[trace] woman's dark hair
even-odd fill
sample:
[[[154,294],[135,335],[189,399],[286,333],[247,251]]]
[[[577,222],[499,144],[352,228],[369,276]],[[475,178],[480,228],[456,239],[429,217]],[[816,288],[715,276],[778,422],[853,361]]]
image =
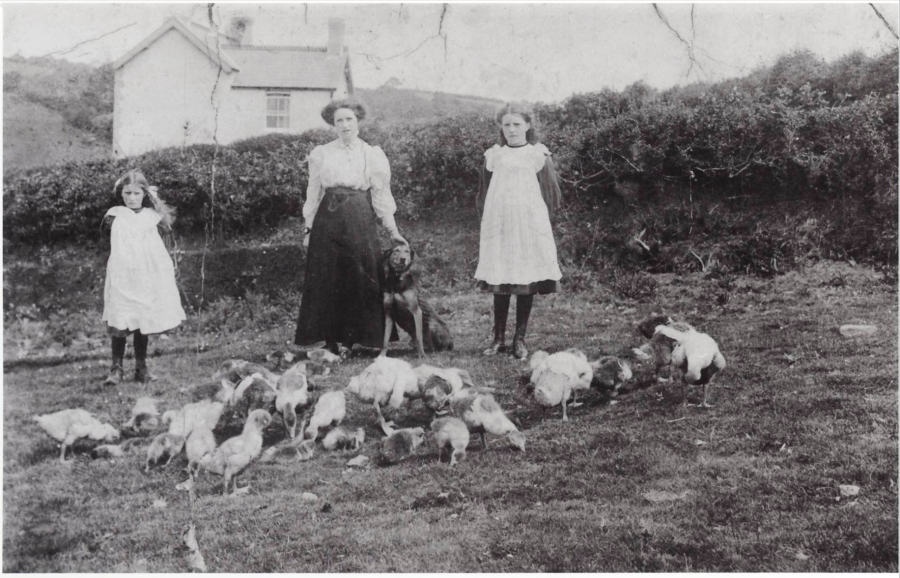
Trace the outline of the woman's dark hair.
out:
[[[514,114],[523,118],[530,126],[526,133],[526,141],[531,144],[536,144],[540,140],[536,130],[536,126],[533,109],[524,103],[510,102],[502,106],[497,112],[495,118],[498,125],[502,125],[502,119],[507,114]],[[501,127],[500,132],[500,142],[501,146],[509,145]]]
[[[353,111],[358,121],[363,121],[366,116],[366,111],[365,107],[361,101],[354,97],[348,97],[343,99],[333,100],[321,110],[321,117],[330,125],[334,126],[334,114],[339,109],[349,109]]]
[[[121,205],[125,204],[122,195],[123,188],[127,185],[137,185],[143,190],[144,194],[142,202],[142,207],[149,208],[155,207],[150,197],[149,190],[149,182],[141,171],[133,168],[115,182],[115,201]]]

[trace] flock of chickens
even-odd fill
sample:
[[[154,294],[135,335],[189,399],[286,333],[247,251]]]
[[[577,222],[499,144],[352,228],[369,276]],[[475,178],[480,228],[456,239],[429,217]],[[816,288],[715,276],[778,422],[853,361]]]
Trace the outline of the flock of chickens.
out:
[[[476,386],[467,370],[423,365],[414,368],[406,361],[381,355],[343,388],[316,393],[316,385],[340,358],[324,349],[314,349],[280,375],[259,364],[241,360],[226,360],[213,376],[219,389],[210,397],[160,415],[156,400],[146,397],[138,399],[121,431],[81,409],[67,409],[33,418],[44,431],[61,444],[60,461],[66,462],[67,449],[81,437],[104,442],[90,453],[93,458],[121,457],[135,446],[146,447],[145,471],[164,460],[166,465],[183,452],[187,459],[187,472],[192,485],[201,470],[223,477],[223,494],[227,494],[229,483],[237,493],[237,477],[255,462],[294,463],[312,458],[319,442],[325,450],[359,450],[366,438],[362,427],[352,431],[340,425],[346,415],[347,394],[373,405],[379,426],[386,436],[379,441],[379,455],[383,464],[394,464],[414,454],[427,437],[424,427],[398,429],[383,416],[383,408],[398,412],[408,400],[421,400],[434,417],[430,425],[440,461],[446,448],[451,467],[464,457],[472,433],[480,434],[482,445],[487,450],[486,434],[505,436],[512,447],[525,451],[525,436],[492,396],[494,389]],[[578,407],[576,393],[596,387],[614,397],[622,385],[633,377],[629,362],[623,357],[610,356],[591,361],[577,348],[550,354],[539,350],[532,355],[526,375],[528,391],[543,411],[560,405],[563,421],[568,421],[567,407]],[[642,322],[637,328],[648,341],[627,356],[640,362],[652,360],[658,381],[672,381],[661,376],[666,369],[681,374],[683,401],[687,384],[704,385],[703,406],[707,406],[707,387],[714,375],[725,368],[725,360],[714,339],[687,324],[657,315]],[[286,434],[284,440],[264,450],[263,432],[279,414]],[[238,424],[242,432],[218,444],[215,433]],[[280,353],[277,361],[292,361],[290,353]]]

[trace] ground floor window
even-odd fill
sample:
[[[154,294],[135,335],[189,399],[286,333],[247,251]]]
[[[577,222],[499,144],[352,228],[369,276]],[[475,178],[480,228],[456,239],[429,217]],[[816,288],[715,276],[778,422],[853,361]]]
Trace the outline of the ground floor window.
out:
[[[267,93],[266,127],[270,129],[286,129],[290,128],[290,95],[287,93]]]

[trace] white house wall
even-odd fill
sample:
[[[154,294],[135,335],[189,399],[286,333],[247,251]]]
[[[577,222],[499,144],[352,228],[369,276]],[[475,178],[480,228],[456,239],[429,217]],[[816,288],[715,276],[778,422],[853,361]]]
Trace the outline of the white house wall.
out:
[[[113,138],[114,155],[118,158],[135,155],[159,148],[214,142],[216,112],[210,98],[215,86],[217,97],[229,93],[232,76],[223,71],[217,80],[220,68],[176,30],[172,29],[116,71]],[[224,129],[220,114],[218,131],[220,136]]]
[[[238,140],[273,133],[300,133],[315,128],[325,128],[329,126],[321,119],[320,112],[331,99],[331,90],[276,90],[235,88],[230,91],[220,111],[220,143],[227,144]],[[289,93],[291,97],[290,104],[290,129],[270,129],[266,127],[267,94],[271,92]]]

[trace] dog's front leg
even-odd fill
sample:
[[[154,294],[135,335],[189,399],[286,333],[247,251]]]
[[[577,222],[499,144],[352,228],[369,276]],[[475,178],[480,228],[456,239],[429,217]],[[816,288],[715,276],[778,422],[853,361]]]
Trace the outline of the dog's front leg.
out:
[[[385,328],[382,351],[380,352],[379,356],[386,356],[394,323],[391,310],[393,301],[392,295],[386,292],[383,296],[383,306],[385,317]]]
[[[423,312],[419,304],[417,291],[412,291],[404,292],[404,297],[414,320],[416,344],[419,357],[425,357],[424,348]]]

